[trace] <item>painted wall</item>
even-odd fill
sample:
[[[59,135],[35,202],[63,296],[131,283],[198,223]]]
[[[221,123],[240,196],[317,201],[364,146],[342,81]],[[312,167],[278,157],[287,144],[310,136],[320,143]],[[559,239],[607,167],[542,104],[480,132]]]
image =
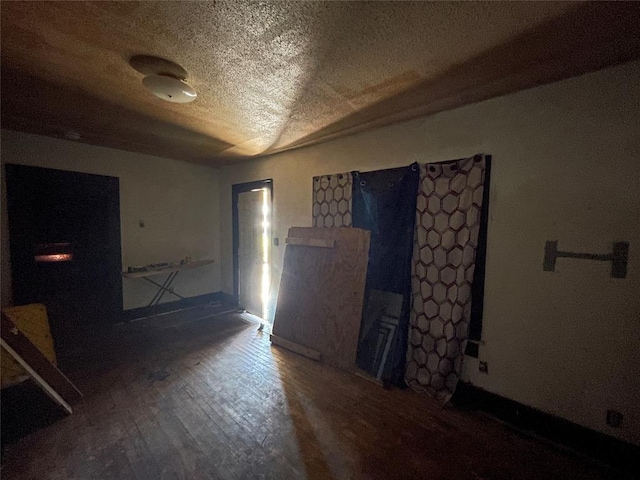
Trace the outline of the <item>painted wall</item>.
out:
[[[130,265],[138,266],[153,263],[178,261],[189,255],[193,260],[214,259],[217,263],[197,269],[181,272],[174,283],[175,291],[187,297],[220,291],[219,218],[219,172],[215,169],[179,161],[5,130],[1,130],[1,162],[67,170],[118,177],[120,181],[121,231],[122,261],[123,269]],[[142,280],[123,279],[123,301],[125,309],[145,306],[155,293],[155,287]],[[10,301],[10,270],[6,224],[6,195],[3,187],[2,234],[2,306]],[[177,299],[167,294],[162,302]],[[144,229],[139,226],[140,220],[144,221]]]
[[[281,271],[284,242],[289,226],[311,226],[312,176],[357,169],[368,170],[453,159],[481,152],[494,155],[487,259],[484,328],[480,359],[488,362],[489,374],[479,374],[475,358],[465,362],[466,377],[479,387],[614,436],[640,444],[640,270],[640,61],[374,131],[221,169],[221,208],[222,290],[232,293],[231,184],[267,178],[274,178],[274,236],[281,237],[280,247],[274,247],[274,278],[276,285]],[[630,240],[629,274],[626,279],[610,279],[610,263],[559,259],[556,273],[542,271],[545,240],[558,240],[560,249],[584,252],[609,252],[613,241]],[[624,413],[624,426],[616,430],[605,425],[606,409],[616,409]]]

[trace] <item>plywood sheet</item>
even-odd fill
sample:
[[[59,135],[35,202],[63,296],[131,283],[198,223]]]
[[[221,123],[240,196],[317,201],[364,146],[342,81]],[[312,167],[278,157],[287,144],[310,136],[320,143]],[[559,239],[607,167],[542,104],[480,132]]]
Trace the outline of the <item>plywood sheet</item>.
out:
[[[321,353],[312,349],[305,347],[293,342],[284,339],[272,334],[270,338],[271,343],[285,348],[308,358],[319,361],[321,360]]]
[[[53,341],[51,333],[45,306],[41,304],[31,304],[2,309],[5,314],[43,354],[52,364],[57,365]],[[7,352],[3,350],[0,353],[0,362],[2,367],[0,371],[1,384],[3,388],[19,383],[29,377],[28,374],[20,364]]]
[[[335,240],[320,239],[312,238],[302,238],[290,237],[286,239],[286,244],[294,245],[298,245],[322,248],[335,248]]]
[[[0,334],[0,342],[3,349],[8,352],[47,394],[69,413],[73,413],[70,404],[80,399],[82,395],[72,382],[45,357],[42,353],[9,318],[3,311],[1,315]]]
[[[370,232],[353,228],[313,228],[291,227],[287,237],[335,241],[335,247],[330,249],[304,245],[287,244],[285,253],[283,269],[273,330],[274,335],[307,348],[320,352],[323,361],[348,371],[354,371],[363,302],[370,240]]]

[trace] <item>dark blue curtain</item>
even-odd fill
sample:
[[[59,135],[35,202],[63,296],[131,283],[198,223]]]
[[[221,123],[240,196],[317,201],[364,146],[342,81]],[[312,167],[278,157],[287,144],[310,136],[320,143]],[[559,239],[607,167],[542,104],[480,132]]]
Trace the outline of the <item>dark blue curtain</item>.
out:
[[[406,361],[411,285],[411,268],[416,210],[416,204],[420,173],[418,163],[405,167],[361,173],[353,172],[353,195],[352,204],[353,226],[371,231],[371,239],[364,307],[359,340],[357,361],[358,367],[387,384],[403,385]]]

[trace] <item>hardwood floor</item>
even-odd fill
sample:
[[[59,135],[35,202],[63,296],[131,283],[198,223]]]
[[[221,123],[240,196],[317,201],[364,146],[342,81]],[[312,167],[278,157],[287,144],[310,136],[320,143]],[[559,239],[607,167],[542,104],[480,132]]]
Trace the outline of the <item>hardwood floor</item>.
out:
[[[90,347],[88,357],[79,358],[66,371],[85,395],[72,414],[7,446],[2,469],[2,479],[234,479],[257,478],[290,479],[486,479],[621,478],[589,463],[583,458],[523,436],[487,416],[473,412],[441,408],[430,399],[408,390],[386,390],[357,376],[347,374],[270,345],[267,332],[260,332],[248,316],[233,313],[211,316],[217,310],[195,309],[119,326]]]

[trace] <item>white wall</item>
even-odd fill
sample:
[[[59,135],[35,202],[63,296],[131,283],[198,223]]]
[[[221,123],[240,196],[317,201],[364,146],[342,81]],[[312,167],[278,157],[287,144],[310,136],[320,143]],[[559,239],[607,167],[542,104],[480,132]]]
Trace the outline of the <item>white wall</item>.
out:
[[[118,177],[120,182],[121,234],[122,260],[123,269],[130,265],[143,265],[154,263],[178,261],[187,255],[194,260],[214,259],[217,263],[197,269],[181,272],[174,283],[175,291],[187,297],[220,291],[219,206],[219,172],[215,169],[173,160],[35,135],[1,130],[2,163],[21,164]],[[145,306],[155,293],[154,287],[143,281],[123,279],[123,301],[125,309]],[[6,200],[3,187],[2,245],[3,306],[10,300],[8,280],[10,280],[5,211]],[[177,299],[167,294],[162,301],[171,301]],[[139,220],[144,220],[145,227],[140,229]]]
[[[358,169],[367,170],[453,159],[481,152],[493,155],[483,340],[479,358],[488,361],[489,374],[478,374],[476,360],[470,358],[465,365],[467,378],[480,387],[588,427],[640,444],[640,205],[640,61],[370,132],[221,169],[221,208],[222,290],[232,293],[231,184],[267,178],[274,178],[274,236],[284,239],[290,226],[311,226],[312,176]],[[557,240],[561,249],[583,252],[609,252],[613,241],[630,240],[629,272],[626,279],[610,279],[610,263],[559,259],[556,273],[542,271],[545,240]],[[625,414],[623,428],[615,429],[605,426],[606,409],[617,409]],[[279,277],[284,249],[284,242],[274,250],[274,277]]]

